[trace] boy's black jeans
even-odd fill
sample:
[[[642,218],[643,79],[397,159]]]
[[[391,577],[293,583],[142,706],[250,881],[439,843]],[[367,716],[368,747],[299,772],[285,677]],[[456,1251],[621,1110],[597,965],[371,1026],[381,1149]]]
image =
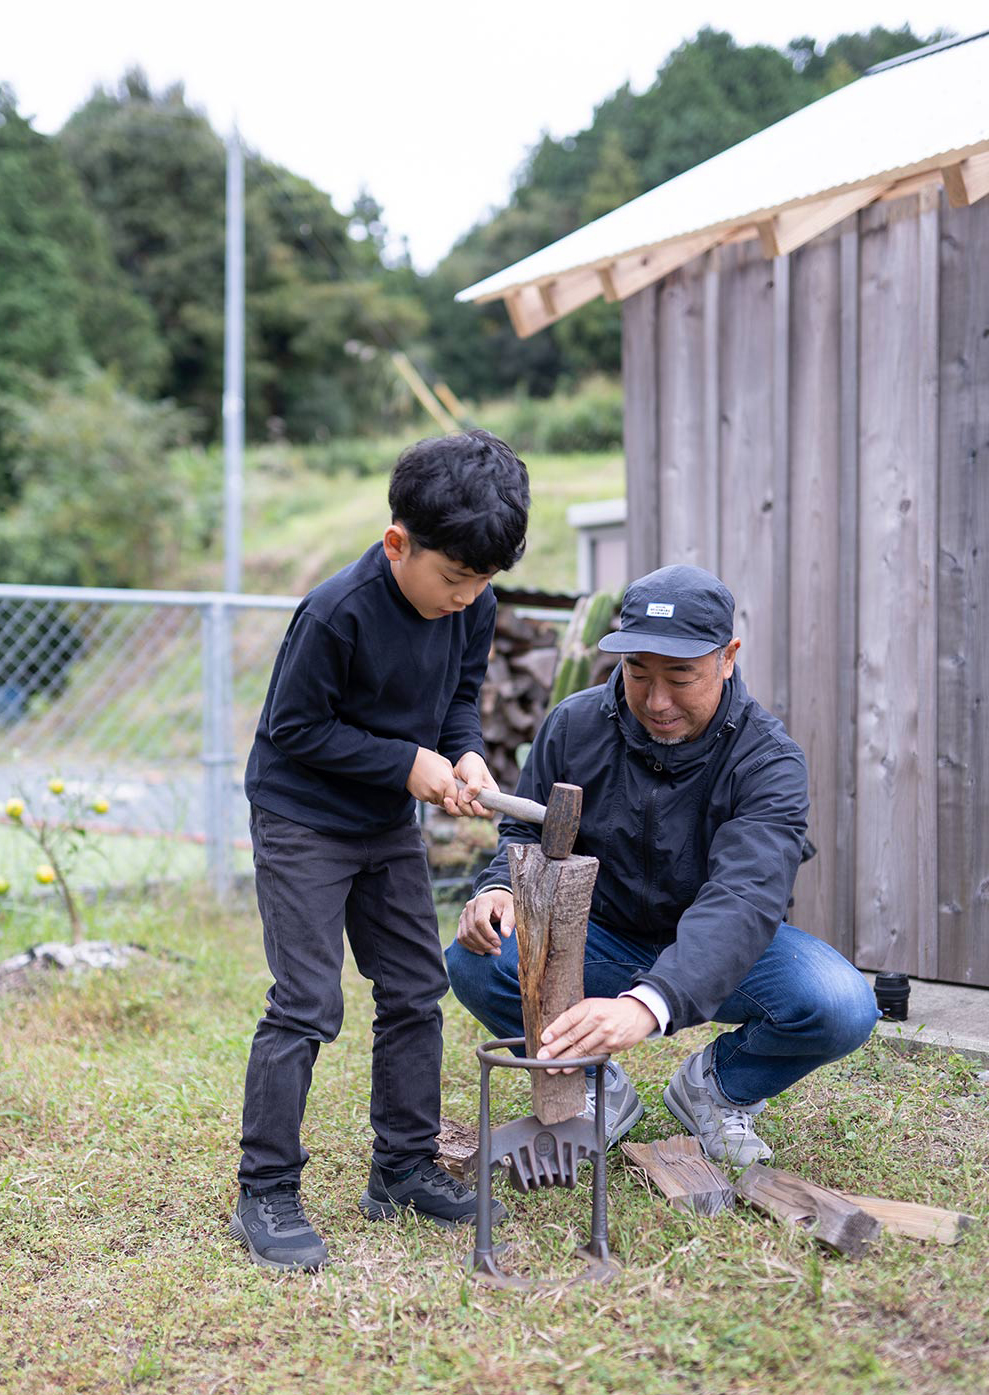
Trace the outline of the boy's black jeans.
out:
[[[439,1130],[442,1015],[438,1003],[448,987],[422,839],[415,824],[364,839],[327,836],[252,805],[251,820],[258,902],[263,924],[265,951],[274,982],[250,1052],[245,1091],[240,1184],[257,1188],[297,1182],[309,1155],[299,1139],[305,1104],[320,1043],[335,1040],[343,1020],[341,981],[344,927],[361,974],[372,981],[376,1015],[373,1027],[371,1117],[374,1159],[387,1168],[401,1169],[437,1152],[436,1137]]]

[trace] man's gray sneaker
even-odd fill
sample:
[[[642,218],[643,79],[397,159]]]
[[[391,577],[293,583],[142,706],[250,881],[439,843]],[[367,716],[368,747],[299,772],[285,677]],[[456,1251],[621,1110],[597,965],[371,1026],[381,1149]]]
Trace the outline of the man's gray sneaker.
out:
[[[425,1158],[406,1173],[386,1171],[376,1163],[372,1163],[368,1186],[358,1203],[361,1213],[369,1220],[393,1219],[401,1210],[411,1209],[434,1223],[448,1228],[476,1221],[477,1193],[447,1172],[431,1158]],[[492,1199],[492,1223],[496,1225],[507,1218],[507,1210],[500,1201]]]
[[[611,1147],[630,1131],[644,1114],[644,1108],[631,1081],[622,1067],[612,1060],[605,1067],[605,1115],[607,1147]],[[585,1107],[582,1116],[593,1120],[595,1115],[595,1078],[593,1074],[588,1076],[585,1095]]]
[[[664,1091],[664,1102],[672,1114],[700,1141],[703,1151],[712,1161],[742,1168],[755,1161],[772,1161],[772,1149],[755,1133],[752,1116],[764,1108],[765,1101],[746,1108],[728,1103],[710,1088],[702,1073],[702,1053],[698,1052],[687,1058],[678,1069]]]
[[[255,1264],[280,1270],[314,1270],[327,1262],[327,1248],[309,1222],[302,1207],[298,1189],[289,1183],[263,1191],[242,1188],[229,1229],[231,1236],[247,1249]]]

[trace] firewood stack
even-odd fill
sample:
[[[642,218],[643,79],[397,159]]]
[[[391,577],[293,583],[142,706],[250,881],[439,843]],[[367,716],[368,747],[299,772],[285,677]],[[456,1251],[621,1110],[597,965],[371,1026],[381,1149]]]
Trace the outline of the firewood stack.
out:
[[[507,791],[513,791],[519,774],[516,753],[519,746],[532,741],[546,711],[557,661],[558,629],[551,623],[520,616],[510,607],[503,605],[499,607],[487,676],[482,689],[480,707],[483,733],[488,752],[488,765],[500,786]]]

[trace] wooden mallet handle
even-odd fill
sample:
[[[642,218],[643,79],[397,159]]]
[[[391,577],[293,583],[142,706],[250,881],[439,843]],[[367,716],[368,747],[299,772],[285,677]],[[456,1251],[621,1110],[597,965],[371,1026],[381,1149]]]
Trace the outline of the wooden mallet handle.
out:
[[[582,801],[582,787],[556,782],[552,787],[548,805],[544,806],[534,801],[482,787],[475,799],[484,807],[493,811],[507,814],[525,821],[542,825],[541,849],[548,858],[566,859],[572,851],[579,829]],[[457,779],[458,788],[464,788],[464,782]]]
[[[490,811],[508,814],[527,822],[542,824],[546,818],[547,807],[535,801],[483,787],[475,797],[475,801]],[[459,789],[465,789],[465,783],[457,777],[456,784]]]

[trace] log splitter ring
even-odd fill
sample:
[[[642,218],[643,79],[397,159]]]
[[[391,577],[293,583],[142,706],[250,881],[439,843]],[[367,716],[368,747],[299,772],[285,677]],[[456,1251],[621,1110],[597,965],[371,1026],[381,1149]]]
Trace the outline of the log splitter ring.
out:
[[[617,1273],[618,1265],[609,1252],[607,1229],[605,1067],[611,1056],[604,1054],[573,1058],[545,1059],[498,1055],[494,1053],[525,1046],[525,1037],[488,1041],[475,1050],[481,1065],[479,1144],[471,1169],[476,1175],[477,1213],[474,1249],[465,1266],[477,1279],[492,1286],[510,1288],[532,1288],[535,1281],[506,1273],[498,1266],[497,1257],[506,1247],[492,1244],[492,1171],[507,1156],[511,1186],[523,1193],[540,1187],[576,1185],[578,1163],[586,1158],[593,1162],[591,1233],[587,1244],[576,1252],[589,1260],[587,1269],[570,1282],[594,1281],[607,1282]],[[593,1120],[578,1116],[555,1124],[545,1124],[533,1115],[491,1129],[490,1119],[490,1071],[496,1067],[533,1070],[572,1068],[595,1068],[595,1112]]]

